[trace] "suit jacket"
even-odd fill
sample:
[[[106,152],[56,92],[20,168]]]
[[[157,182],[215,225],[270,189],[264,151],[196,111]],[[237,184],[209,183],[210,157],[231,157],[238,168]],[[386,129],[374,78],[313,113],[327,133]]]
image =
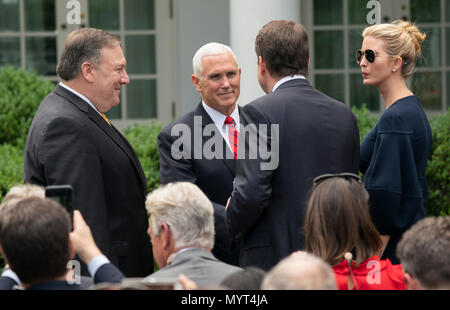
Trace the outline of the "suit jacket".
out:
[[[13,279],[9,277],[5,276],[1,276],[0,279],[0,290],[11,290],[15,287],[13,286],[20,286],[20,283],[18,283]]]
[[[302,232],[307,202],[314,178],[325,173],[352,172],[357,174],[359,162],[359,135],[356,118],[346,106],[314,89],[303,79],[296,79],[284,83],[272,93],[257,99],[244,107],[242,115],[247,124],[255,124],[257,129],[266,124],[269,130],[263,131],[268,137],[262,140],[259,145],[269,144],[271,151],[278,156],[278,165],[266,170],[261,169],[261,164],[267,164],[273,159],[266,159],[260,154],[254,159],[238,159],[235,186],[226,215],[228,224],[234,238],[242,238],[240,262],[241,267],[252,265],[267,270],[294,251],[304,249],[304,237]],[[239,139],[240,151],[245,144],[245,153],[249,155],[250,139]],[[273,135],[270,130],[277,127],[270,125],[280,125]],[[278,142],[279,152],[275,150]]]
[[[195,110],[181,117],[177,120],[164,128],[158,136],[158,144],[160,156],[160,183],[163,184],[182,181],[194,183],[200,188],[213,203],[214,209],[216,235],[214,248],[212,252],[220,260],[237,266],[239,257],[238,246],[233,243],[225,225],[224,214],[224,206],[230,196],[232,191],[236,168],[236,161],[233,154],[229,148],[209,115],[200,103]],[[197,134],[203,132],[208,125],[211,129],[216,129],[215,134],[222,145],[222,150],[217,149],[220,159],[207,159],[202,152],[201,158],[196,158],[195,154],[199,149],[203,150],[207,141],[211,137],[205,136],[196,147],[194,140]],[[172,155],[172,146],[182,135],[177,131],[177,127],[189,130],[191,134],[187,144],[181,147],[182,151],[190,158],[175,159]],[[176,131],[172,136],[172,130]]]
[[[179,274],[183,274],[193,281],[199,286],[219,285],[227,276],[237,271],[241,271],[241,268],[219,261],[211,252],[201,248],[191,248],[177,254],[169,265],[161,269],[144,279],[144,281],[151,279],[166,278],[177,278]]]
[[[148,221],[145,208],[146,186],[146,179],[139,161],[133,149],[121,133],[113,126],[109,126],[89,104],[73,93],[58,85],[42,102],[32,122],[26,142],[24,172],[26,182],[44,186],[70,184],[73,188],[73,208],[80,210],[91,229],[95,240],[101,251],[128,276],[145,276],[153,271],[151,244],[147,233]]]

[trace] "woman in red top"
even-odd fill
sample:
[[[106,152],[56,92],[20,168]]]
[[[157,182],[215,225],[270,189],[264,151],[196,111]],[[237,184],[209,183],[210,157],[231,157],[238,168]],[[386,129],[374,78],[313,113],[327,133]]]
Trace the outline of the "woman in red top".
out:
[[[379,256],[383,251],[381,238],[370,217],[368,201],[369,197],[358,175],[347,173],[341,174],[328,174],[320,176],[315,179],[312,193],[308,205],[305,222],[306,251],[322,258],[332,266],[334,270],[338,289],[390,290],[407,289],[401,265],[392,265],[388,259],[380,260]]]

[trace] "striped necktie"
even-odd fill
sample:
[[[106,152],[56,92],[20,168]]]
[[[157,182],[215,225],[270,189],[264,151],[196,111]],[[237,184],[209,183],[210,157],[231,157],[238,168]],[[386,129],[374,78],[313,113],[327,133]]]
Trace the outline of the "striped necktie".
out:
[[[233,118],[229,116],[225,118],[225,125],[229,126],[228,127],[228,137],[231,149],[233,152],[235,159],[237,159],[237,155],[238,149],[237,150],[238,144],[238,132],[236,128],[236,124]]]
[[[111,125],[111,124],[107,117],[106,116],[102,111],[101,114],[101,115],[104,120],[109,124],[110,127]]]

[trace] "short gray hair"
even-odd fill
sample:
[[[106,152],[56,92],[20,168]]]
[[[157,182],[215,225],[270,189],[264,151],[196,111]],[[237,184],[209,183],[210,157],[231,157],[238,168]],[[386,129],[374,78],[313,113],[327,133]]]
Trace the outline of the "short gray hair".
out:
[[[155,236],[159,236],[161,224],[164,222],[168,224],[173,235],[176,250],[187,247],[199,247],[206,248],[210,250],[213,248],[215,232],[214,227],[214,210],[212,204],[205,194],[194,184],[186,182],[179,182],[175,183],[170,183],[154,191],[147,196],[146,203],[147,210],[150,214],[150,223],[152,231]]]
[[[45,188],[37,185],[29,184],[23,185],[17,185],[11,188],[6,195],[0,205],[0,210],[1,210],[8,205],[17,204],[18,201],[29,198],[34,197],[45,198]]]
[[[333,270],[330,265],[320,258],[308,253],[299,251],[292,254],[281,261],[268,272],[262,283],[262,290],[337,290],[336,282]]]
[[[193,58],[193,70],[194,74],[198,76],[202,74],[203,70],[202,61],[203,57],[210,56],[220,55],[230,53],[233,57],[237,64],[237,59],[235,54],[229,46],[219,43],[214,42],[210,42],[202,46],[195,54]]]

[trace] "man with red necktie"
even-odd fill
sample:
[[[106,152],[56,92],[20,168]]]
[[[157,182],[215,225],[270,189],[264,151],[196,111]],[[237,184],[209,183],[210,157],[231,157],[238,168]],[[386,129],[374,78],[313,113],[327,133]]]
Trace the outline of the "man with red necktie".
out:
[[[160,180],[161,184],[180,181],[186,181],[196,184],[213,203],[215,215],[215,228],[216,232],[215,245],[212,252],[220,260],[237,266],[239,257],[237,245],[232,242],[224,221],[224,207],[233,188],[233,182],[235,175],[238,138],[240,122],[240,108],[236,103],[240,93],[240,80],[241,70],[238,66],[234,52],[226,45],[212,42],[204,45],[194,54],[193,65],[192,83],[201,96],[201,102],[195,110],[181,117],[163,129],[158,137],[158,144],[160,155]],[[190,130],[189,146],[180,151],[186,155],[181,158],[174,155],[172,147],[181,134],[174,129],[181,125]],[[202,136],[202,141],[195,141],[195,132],[205,133],[205,128],[213,128],[215,138],[219,137],[215,152],[217,156],[211,157],[204,152],[205,143],[212,137]]]

